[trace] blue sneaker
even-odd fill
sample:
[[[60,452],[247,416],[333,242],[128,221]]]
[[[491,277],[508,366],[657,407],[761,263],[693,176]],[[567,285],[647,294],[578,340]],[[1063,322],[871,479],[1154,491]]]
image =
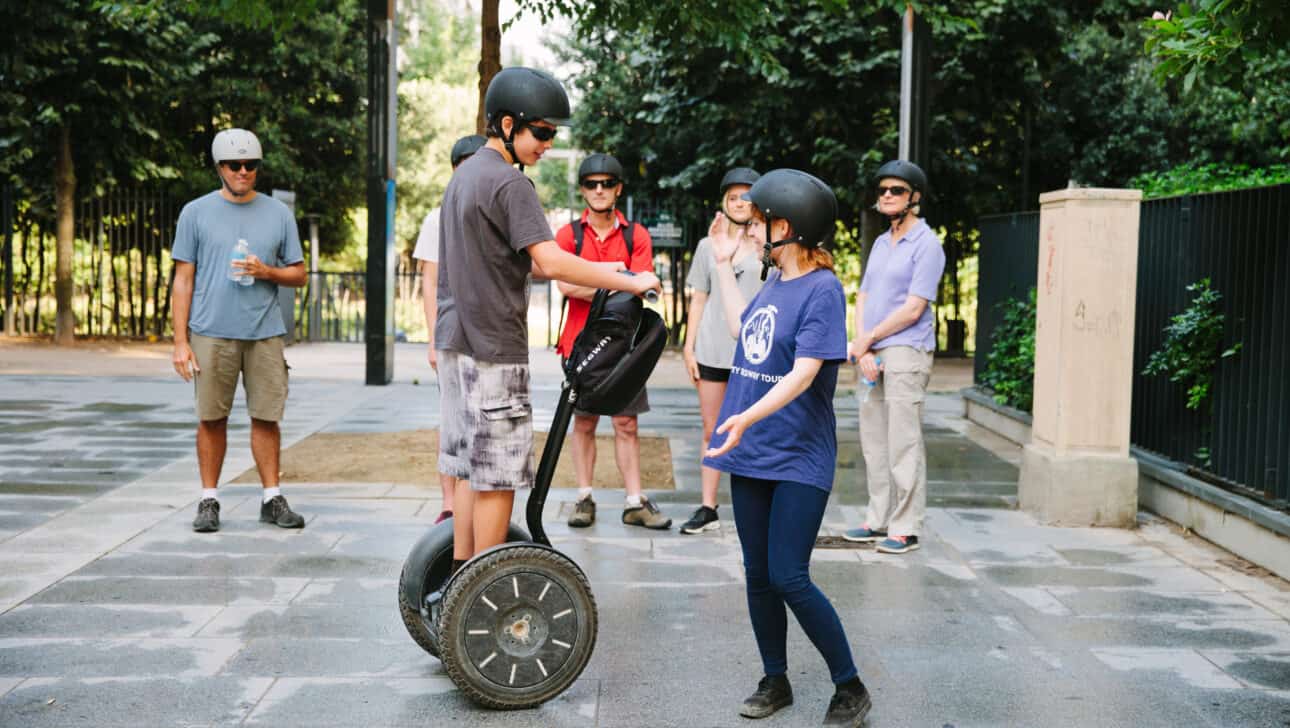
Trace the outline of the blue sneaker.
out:
[[[918,536],[894,536],[886,538],[877,545],[877,551],[884,553],[895,554],[902,554],[919,548]]]
[[[887,531],[883,530],[870,529],[866,523],[859,528],[848,530],[842,535],[846,541],[864,543],[878,541],[887,537]]]

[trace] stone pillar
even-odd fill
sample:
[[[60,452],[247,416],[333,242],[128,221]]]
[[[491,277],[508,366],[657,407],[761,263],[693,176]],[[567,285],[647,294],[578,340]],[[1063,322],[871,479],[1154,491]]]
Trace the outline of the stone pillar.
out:
[[[1020,506],[1050,525],[1132,527],[1136,522],[1138,482],[1137,462],[1129,456],[1130,424],[1138,239],[1141,191],[1114,189],[1069,189],[1041,194],[1033,421],[1032,440],[1024,449],[1019,486]]]

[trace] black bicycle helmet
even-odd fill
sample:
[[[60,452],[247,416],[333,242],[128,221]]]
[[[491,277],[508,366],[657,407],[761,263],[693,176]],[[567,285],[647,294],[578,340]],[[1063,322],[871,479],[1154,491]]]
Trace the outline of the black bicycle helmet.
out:
[[[746,185],[751,186],[756,183],[761,176],[758,172],[751,168],[747,167],[736,167],[727,171],[722,179],[720,187],[721,194],[724,195],[726,191],[730,186],[737,185]]]
[[[485,111],[488,125],[499,122],[502,115],[510,114],[514,116],[518,125],[538,120],[544,120],[554,125],[568,125],[571,114],[568,97],[560,82],[546,72],[526,67],[512,67],[501,70],[491,81],[485,95]]]
[[[836,195],[828,185],[813,175],[794,169],[777,169],[762,175],[742,197],[754,203],[767,219],[767,225],[774,218],[783,218],[789,221],[794,232],[794,238],[767,243],[774,246],[795,242],[807,247],[820,247],[826,244],[833,234],[837,211]]]
[[[874,177],[875,184],[883,178],[898,178],[908,183],[912,189],[920,191],[925,197],[929,188],[928,178],[922,169],[912,162],[901,160],[893,160],[881,165]]]
[[[456,167],[463,161],[478,151],[486,142],[486,137],[476,134],[462,137],[455,142],[451,150],[450,157],[452,167]]]
[[[621,181],[624,176],[624,169],[617,159],[610,155],[602,153],[594,153],[585,158],[579,166],[578,179],[581,180],[591,175],[604,174]]]

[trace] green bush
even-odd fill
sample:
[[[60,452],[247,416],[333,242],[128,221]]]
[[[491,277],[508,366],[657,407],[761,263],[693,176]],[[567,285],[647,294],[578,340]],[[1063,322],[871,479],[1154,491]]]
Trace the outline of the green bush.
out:
[[[1032,409],[1034,368],[1036,313],[1036,290],[1031,288],[1026,300],[1009,299],[998,304],[997,308],[1003,313],[1003,321],[995,331],[981,383],[990,390],[995,401],[1028,412]]]
[[[1189,307],[1171,318],[1164,330],[1165,338],[1160,348],[1151,354],[1143,371],[1146,376],[1166,374],[1171,382],[1182,384],[1186,389],[1186,407],[1196,411],[1208,403],[1214,370],[1220,359],[1234,356],[1242,346],[1239,342],[1224,351],[1222,343],[1225,316],[1217,308],[1222,295],[1212,288],[1209,277],[1187,286],[1187,290],[1196,294]]]
[[[1128,186],[1143,190],[1144,198],[1148,199],[1186,194],[1194,194],[1290,183],[1290,164],[1277,164],[1259,168],[1252,168],[1243,164],[1225,164],[1189,162],[1164,171],[1144,173],[1132,179]]]

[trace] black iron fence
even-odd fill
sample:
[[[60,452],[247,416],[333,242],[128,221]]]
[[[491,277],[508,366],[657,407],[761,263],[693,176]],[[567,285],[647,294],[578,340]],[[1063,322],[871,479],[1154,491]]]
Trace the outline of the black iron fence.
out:
[[[1290,378],[1285,368],[1290,349],[1290,220],[1290,184],[1272,187],[1144,201],[1140,221],[1131,437],[1133,444],[1187,465],[1192,474],[1282,509],[1290,507]],[[1162,376],[1142,376],[1148,357],[1162,345],[1164,326],[1191,303],[1187,286],[1205,277],[1222,296],[1219,308],[1225,317],[1224,346],[1241,343],[1240,353],[1219,363],[1212,386],[1211,407],[1197,411],[1186,409],[1183,388]],[[978,380],[997,318],[993,302],[1024,294],[1037,280],[1038,212],[982,218],[977,374]]]
[[[135,336],[162,335],[169,331],[169,296],[172,264],[169,255],[179,208],[167,195],[120,189],[108,195],[88,199],[78,205],[72,258],[73,300],[77,335]],[[3,199],[3,247],[0,252],[0,284],[4,287],[0,325],[6,333],[31,334],[53,333],[55,316],[54,273],[56,261],[55,225],[52,212],[15,198],[12,188],[5,189]]]
[[[366,275],[361,272],[319,272],[310,274],[306,287],[298,291],[295,298],[295,335],[298,340],[321,342],[346,342],[359,343],[365,340],[364,324],[366,309],[365,293]],[[428,342],[421,274],[401,266],[395,272],[394,308],[395,336],[397,341]],[[535,346],[554,345],[558,331],[560,312],[558,294],[553,291],[554,286],[544,282],[534,282],[530,293],[529,322],[530,344]]]
[[[1038,261],[1039,213],[1035,211],[986,216],[980,219],[980,246],[978,262],[978,293],[975,337],[974,378],[981,381],[994,332],[1003,320],[998,304],[1010,299],[1023,300],[1036,282]]]

